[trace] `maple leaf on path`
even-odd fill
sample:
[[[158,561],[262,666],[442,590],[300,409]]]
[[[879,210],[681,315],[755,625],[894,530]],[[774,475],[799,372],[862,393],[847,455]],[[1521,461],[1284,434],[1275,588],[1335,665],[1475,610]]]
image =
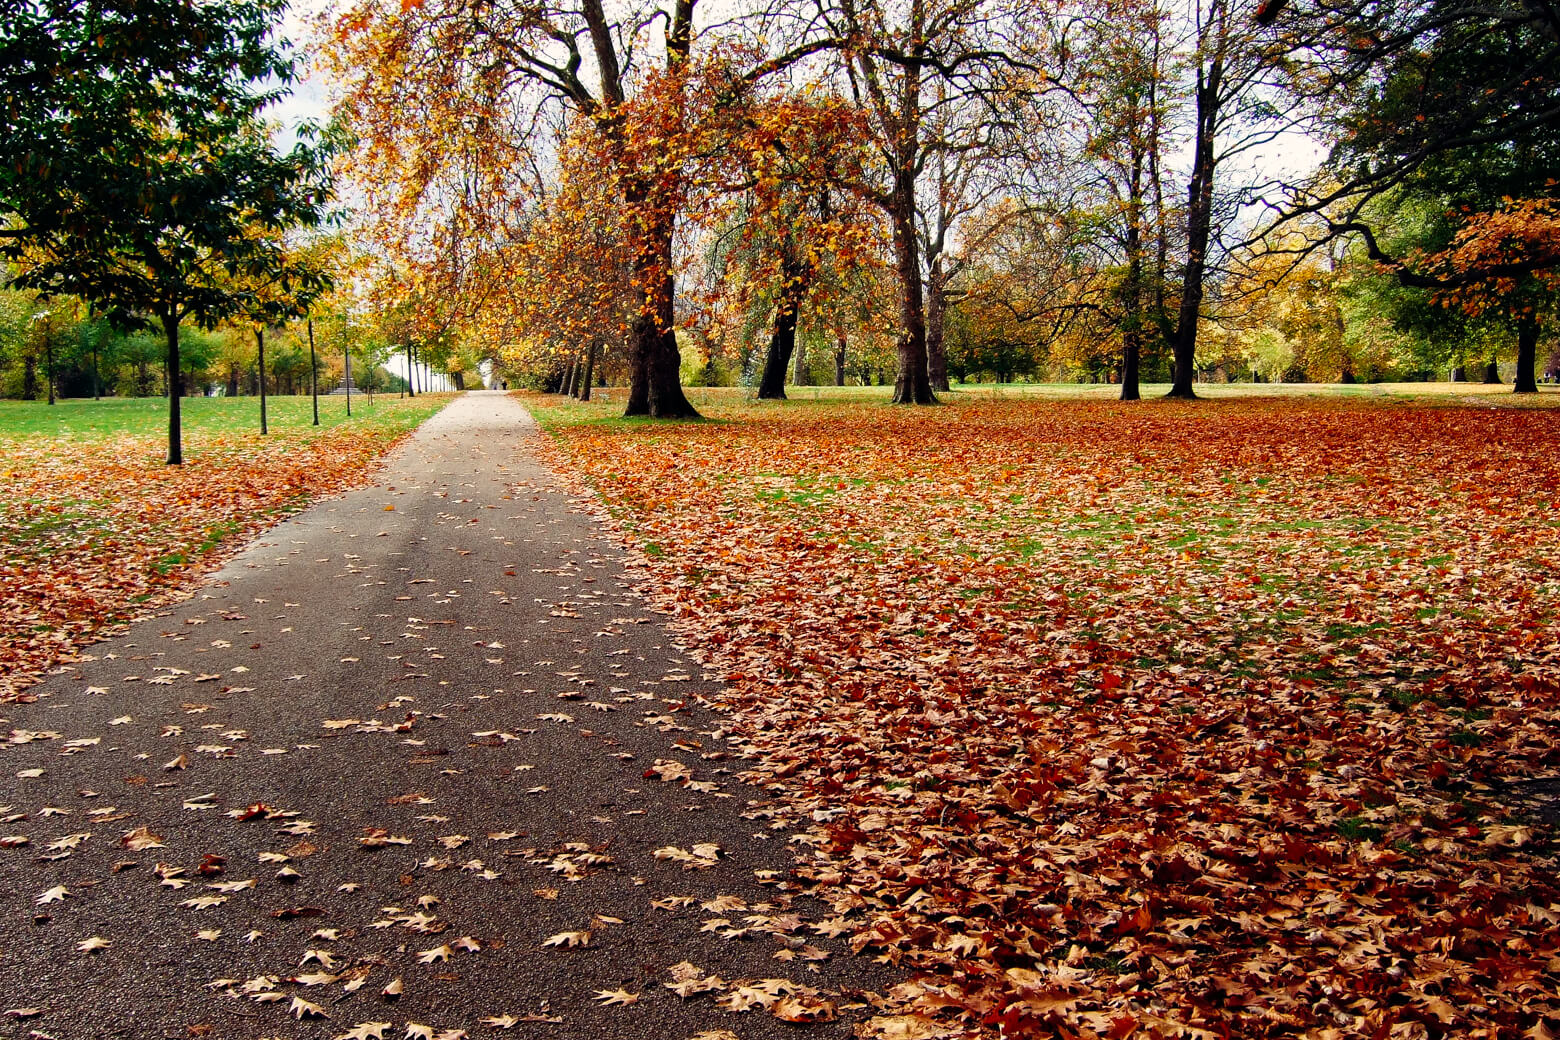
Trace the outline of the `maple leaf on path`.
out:
[[[592,934],[588,931],[565,931],[554,935],[542,941],[542,946],[568,947],[588,945]]]
[[[621,989],[613,990],[603,990],[593,991],[593,999],[597,1001],[604,1006],[626,1006],[635,1003],[639,1000],[639,995]]]
[[[293,1017],[300,1019],[319,1017],[329,1017],[320,1005],[305,1000],[300,997],[293,997],[289,1009],[289,1014]]]
[[[392,1023],[379,1021],[359,1023],[349,1030],[334,1037],[333,1040],[385,1040],[384,1031],[392,1027]]]
[[[417,959],[419,963],[424,964],[447,961],[453,951],[449,944],[444,944],[437,947],[426,950],[419,953]]]

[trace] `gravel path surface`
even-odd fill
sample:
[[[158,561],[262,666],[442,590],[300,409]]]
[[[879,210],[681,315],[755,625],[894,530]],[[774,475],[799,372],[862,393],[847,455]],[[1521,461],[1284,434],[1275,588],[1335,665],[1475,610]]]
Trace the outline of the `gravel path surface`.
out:
[[[617,544],[576,509],[531,451],[538,434],[521,405],[500,393],[471,393],[455,400],[393,455],[375,485],[317,505],[270,530],[182,605],[140,623],[31,692],[35,700],[0,707],[0,908],[0,1037],[554,1037],[631,1038],[845,1036],[867,1014],[859,991],[893,984],[880,967],[850,956],[829,908],[787,893],[788,837],[741,815],[763,793],[740,783],[717,718],[692,702],[707,682],[640,601]]]

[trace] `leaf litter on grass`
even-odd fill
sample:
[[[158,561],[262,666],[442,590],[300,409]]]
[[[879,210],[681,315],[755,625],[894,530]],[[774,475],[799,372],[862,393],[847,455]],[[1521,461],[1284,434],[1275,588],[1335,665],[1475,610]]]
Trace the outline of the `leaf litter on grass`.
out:
[[[914,970],[881,1035],[934,1036],[947,1026],[1009,1035],[1406,1037],[1546,1035],[1560,1016],[1560,898],[1553,841],[1554,807],[1523,795],[1560,773],[1560,583],[1550,561],[1560,528],[1560,431],[1549,412],[1379,406],[1322,400],[1203,403],[993,402],[919,411],[864,405],[708,409],[735,422],[654,427],[583,422],[560,402],[528,399],[555,437],[557,464],[582,476],[637,545],[657,600],[707,669],[726,678],[722,702],[770,800],[752,812],[775,828],[802,828],[795,871],[854,930],[854,948]]]
[[[400,409],[385,401],[374,418],[324,429],[279,430],[267,438],[230,433],[194,436],[185,466],[164,466],[165,441],[150,435],[60,438],[39,435],[0,442],[0,702],[37,681],[47,667],[69,656],[105,628],[189,584],[189,567],[210,560],[213,548],[233,544],[318,497],[360,484],[373,463],[437,407],[441,400]]]

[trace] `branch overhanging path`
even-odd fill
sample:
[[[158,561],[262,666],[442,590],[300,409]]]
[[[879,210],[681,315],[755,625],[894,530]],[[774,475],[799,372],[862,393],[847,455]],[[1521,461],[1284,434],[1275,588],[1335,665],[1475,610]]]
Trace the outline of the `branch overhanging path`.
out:
[[[675,1038],[729,1028],[748,1038],[804,1035],[845,1037],[868,1010],[855,995],[893,982],[843,949],[823,905],[790,898],[784,878],[793,856],[787,837],[741,815],[762,792],[739,782],[716,717],[695,702],[710,686],[641,602],[621,546],[591,523],[533,454],[538,433],[521,405],[501,393],[470,393],[453,402],[396,451],[374,485],[321,503],[268,531],[187,601],[89,649],[89,658],[31,690],[36,701],[5,705],[0,812],[0,1009],[43,1033],[66,1035],[381,1036],[457,1034]]]

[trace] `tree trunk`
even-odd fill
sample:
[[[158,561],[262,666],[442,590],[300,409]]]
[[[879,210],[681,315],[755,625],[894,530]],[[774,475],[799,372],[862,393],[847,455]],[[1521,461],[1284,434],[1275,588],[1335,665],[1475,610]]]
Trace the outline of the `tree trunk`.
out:
[[[797,314],[793,311],[782,306],[776,311],[772,333],[768,345],[764,367],[757,393],[759,399],[780,400],[786,399],[784,387],[788,367],[795,347]]]
[[[1356,378],[1351,369],[1347,365],[1342,369],[1339,382],[1344,385],[1351,385],[1357,382]]]
[[[465,383],[464,371],[460,370],[451,374],[455,385],[456,392],[464,392],[466,388]]]
[[[673,222],[665,216],[646,229],[634,262],[636,282],[650,298],[642,303],[630,327],[627,346],[630,364],[630,384],[624,416],[647,416],[653,418],[699,418],[699,414],[684,393],[681,384],[681,360],[675,333],[675,287],[672,262]],[[631,208],[644,207],[648,193],[633,187],[625,195]]]
[[[1119,399],[1123,401],[1140,401],[1139,370],[1141,347],[1141,330],[1135,318],[1123,332],[1123,361],[1121,379],[1121,388]]]
[[[683,392],[680,380],[680,354],[677,344],[674,323],[674,285],[670,270],[670,234],[666,238],[666,265],[649,265],[648,278],[654,292],[653,311],[636,315],[630,329],[628,348],[630,359],[630,388],[624,416],[648,416],[654,418],[698,418],[699,414]]]
[[[413,346],[409,338],[404,346],[407,362],[407,396],[414,399],[416,395],[415,382],[415,364],[413,352]]]
[[[1487,385],[1501,385],[1501,381],[1499,377],[1497,361],[1492,357],[1486,364],[1484,372],[1483,383]]]
[[[793,327],[794,359],[792,379],[793,384],[798,387],[811,385],[805,339],[796,336]]]
[[[35,400],[38,394],[37,362],[35,357],[29,353],[24,357],[22,395],[24,400]]]
[[[1465,368],[1462,364],[1453,366],[1451,370],[1450,377],[1450,382],[1463,382],[1467,380]]]
[[[786,396],[784,386],[788,367],[797,345],[796,334],[799,315],[798,306],[806,287],[797,264],[787,259],[781,266],[782,284],[776,301],[772,332],[766,354],[765,364],[757,394],[757,398],[785,400]],[[801,384],[799,359],[797,383]]]
[[[266,379],[263,330],[258,328],[255,333],[257,342],[258,360],[258,383],[260,403],[260,431],[263,436],[268,434]]]
[[[846,358],[847,338],[840,334],[837,338],[837,344],[835,354],[835,372],[836,386],[841,387],[845,386],[846,374]]]
[[[581,386],[580,401],[585,402],[590,401],[592,381],[594,376],[595,358],[600,346],[600,340],[593,338],[587,345],[584,374]]]
[[[1134,174],[1134,196],[1129,202],[1126,248],[1128,258],[1126,282],[1123,287],[1122,300],[1126,318],[1122,326],[1122,359],[1120,401],[1137,401],[1141,399],[1139,374],[1144,318],[1142,311],[1142,273],[1141,206],[1135,195],[1138,175]]]
[[[1211,228],[1213,189],[1216,162],[1215,143],[1223,68],[1223,56],[1214,55],[1205,69],[1198,68],[1196,97],[1197,113],[1193,166],[1188,188],[1188,206],[1186,218],[1187,260],[1183,274],[1182,297],[1172,344],[1174,363],[1173,383],[1168,398],[1196,399],[1193,387],[1196,345]]]
[[[901,335],[898,346],[898,368],[892,402],[899,404],[936,404],[928,376],[924,300],[915,224],[914,172],[902,171],[897,174],[891,217],[893,225],[897,267],[900,283]]]
[[[56,403],[55,390],[55,374],[52,336],[46,335],[45,341],[46,355],[46,375],[48,386],[48,395],[47,402],[51,407]]]
[[[318,379],[318,367],[312,323],[311,317],[307,321],[307,329],[310,353],[310,382],[313,417],[313,425],[319,426],[319,404],[317,383]]]
[[[926,335],[929,385],[934,392],[950,391],[948,376],[944,334],[946,305],[946,287],[941,254],[930,264],[926,301]]]
[[[183,465],[182,444],[181,399],[177,393],[169,394],[169,437],[167,465]],[[179,327],[177,316],[170,312],[166,312],[162,317],[167,337],[167,363],[170,370],[176,372],[180,370]]]
[[[1538,321],[1530,315],[1520,319],[1518,327],[1518,340],[1517,363],[1514,385],[1514,393],[1537,393],[1536,368],[1537,345],[1540,329]]]
[[[566,362],[558,386],[557,392],[561,395],[568,395],[572,384],[573,372],[573,367],[575,363],[575,359],[571,355]]]

